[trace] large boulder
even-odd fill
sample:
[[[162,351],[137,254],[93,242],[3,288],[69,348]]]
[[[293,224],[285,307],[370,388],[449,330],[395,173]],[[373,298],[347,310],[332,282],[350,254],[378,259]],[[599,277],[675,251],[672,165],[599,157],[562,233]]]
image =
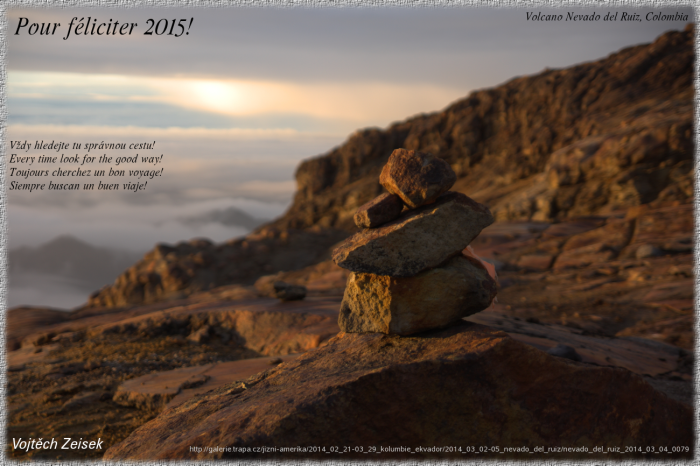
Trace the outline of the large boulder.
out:
[[[360,273],[353,273],[349,278],[340,311],[339,324],[341,331],[352,333],[376,332],[408,335],[433,328],[442,327],[487,308],[491,303],[497,292],[497,284],[478,260],[459,255],[455,257],[443,266],[428,270],[412,277],[401,278]]]
[[[455,327],[405,338],[397,335],[340,333],[324,346],[249,379],[217,389],[166,410],[106,452],[104,460],[140,460],[242,458],[270,459],[278,456],[297,459],[366,458],[365,451],[384,451],[378,458],[449,458],[461,460],[492,457],[542,460],[553,455],[534,451],[536,447],[573,447],[556,458],[609,459],[611,454],[594,452],[595,447],[603,449],[648,446],[686,446],[689,452],[664,454],[668,458],[691,458],[694,441],[692,409],[661,394],[639,376],[624,369],[592,366],[557,357],[515,341],[505,333],[467,322]],[[417,446],[462,447],[462,451],[433,451],[412,453]],[[638,448],[627,452],[624,457],[646,458]],[[507,448],[527,449],[534,453],[508,452]],[[336,448],[347,454],[329,455]],[[252,451],[254,447],[266,447],[273,449]]]
[[[333,251],[333,259],[336,264],[351,271],[398,277],[407,277],[415,275],[429,268],[439,266],[450,258],[457,255],[487,226],[495,221],[487,207],[460,193],[449,192],[440,197],[435,203],[411,210],[398,219],[378,228],[364,230],[347,239]]]

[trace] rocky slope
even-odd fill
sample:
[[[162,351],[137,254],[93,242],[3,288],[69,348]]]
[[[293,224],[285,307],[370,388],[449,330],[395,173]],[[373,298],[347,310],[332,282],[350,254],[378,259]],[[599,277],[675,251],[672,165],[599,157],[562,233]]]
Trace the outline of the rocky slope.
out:
[[[315,225],[353,230],[352,216],[357,208],[380,193],[379,173],[392,151],[397,148],[427,151],[448,161],[459,177],[454,189],[488,205],[498,220],[528,219],[547,220],[600,213],[657,201],[686,200],[692,197],[694,28],[690,26],[683,31],[665,33],[652,44],[630,47],[601,60],[559,70],[547,70],[537,75],[516,78],[498,87],[476,91],[438,113],[418,116],[384,129],[368,129],[356,132],[344,144],[325,155],[303,162],[296,172],[298,188],[292,207],[275,225],[282,228],[304,228]]]
[[[346,143],[323,156],[302,162],[296,173],[298,188],[292,205],[283,217],[261,228],[244,239],[220,245],[200,241],[157,247],[115,281],[89,299],[88,306],[114,306],[153,302],[233,283],[249,284],[262,275],[303,268],[327,257],[329,248],[356,229],[352,218],[357,208],[382,192],[378,174],[395,148],[429,151],[449,162],[459,178],[451,190],[461,192],[489,206],[497,221],[514,220],[558,221],[568,218],[607,213],[640,205],[690,201],[693,196],[693,95],[694,28],[690,25],[682,32],[667,32],[651,44],[630,47],[601,60],[559,70],[547,70],[537,75],[517,78],[495,88],[476,91],[441,112],[415,117],[384,129],[362,129],[351,136]]]
[[[328,258],[328,249],[347,234],[338,230],[313,228],[306,231],[290,229],[282,230],[272,227],[264,227],[244,238],[216,245],[205,239],[197,239],[175,245],[160,244],[117,278],[114,284],[103,288],[90,296],[86,307],[109,307],[148,303],[182,298],[198,292],[234,283],[238,284],[251,285],[261,276],[277,272],[300,269]]]
[[[341,298],[308,298],[304,301],[281,303],[272,299],[222,300],[209,301],[210,295],[196,294],[187,299],[137,307],[72,313],[63,322],[37,324],[36,332],[25,336],[22,347],[8,353],[8,438],[73,436],[87,438],[101,438],[106,446],[102,451],[13,450],[11,443],[7,445],[7,454],[14,458],[51,459],[101,458],[107,448],[114,446],[166,408],[174,408],[211,390],[221,388],[294,358],[294,354],[327,345],[339,329],[337,324]],[[674,346],[633,338],[601,338],[570,323],[564,326],[556,320],[528,321],[521,317],[532,310],[530,304],[514,300],[470,317],[466,320],[504,331],[513,339],[529,347],[527,351],[542,360],[544,352],[562,344],[571,345],[582,360],[577,370],[616,367],[626,380],[637,380],[622,369],[640,376],[660,393],[653,395],[648,386],[643,390],[652,397],[666,396],[690,407],[692,403],[692,355]],[[18,316],[12,311],[8,317],[14,321]],[[524,352],[522,344],[514,353]],[[639,378],[636,387],[645,387]]]

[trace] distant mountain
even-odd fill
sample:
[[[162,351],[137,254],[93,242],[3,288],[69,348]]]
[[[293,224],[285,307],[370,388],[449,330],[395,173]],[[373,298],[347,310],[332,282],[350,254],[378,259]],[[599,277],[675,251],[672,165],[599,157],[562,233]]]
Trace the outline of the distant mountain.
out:
[[[253,283],[260,275],[299,269],[329,258],[328,248],[357,229],[351,218],[358,207],[383,192],[377,178],[393,149],[400,148],[428,151],[448,161],[459,177],[453,189],[488,205],[498,220],[535,220],[546,221],[608,213],[644,204],[688,203],[693,199],[694,113],[694,28],[691,24],[683,31],[671,31],[659,37],[654,43],[627,48],[598,61],[514,79],[498,87],[476,91],[440,112],[417,116],[384,129],[358,130],[341,146],[320,157],[304,161],[296,171],[297,191],[292,205],[284,215],[243,238],[220,245],[195,241],[174,246],[159,245],[117,279],[116,283],[91,296],[89,306],[119,306],[160,300],[233,283]]]
[[[97,247],[89,244],[69,235],[62,235],[36,248],[24,247],[9,250],[9,266],[10,284],[14,277],[24,274],[34,274],[57,275],[66,278],[71,278],[83,283],[83,287],[90,289],[96,289],[113,282],[115,278],[139,258],[141,254],[113,249]]]

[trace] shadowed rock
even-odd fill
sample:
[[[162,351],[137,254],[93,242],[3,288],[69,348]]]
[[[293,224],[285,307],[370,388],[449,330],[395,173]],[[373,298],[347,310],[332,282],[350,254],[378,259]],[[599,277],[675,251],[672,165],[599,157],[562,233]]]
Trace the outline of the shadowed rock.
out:
[[[288,283],[282,281],[278,281],[273,284],[275,297],[284,301],[292,301],[301,300],[306,297],[307,291],[306,287],[300,285],[296,285]]]
[[[443,266],[426,271],[412,277],[399,278],[360,273],[352,274],[348,281],[339,316],[339,326],[341,331],[355,333],[376,332],[406,335],[444,326],[489,307],[496,294],[497,286],[484,267],[475,259],[457,256]]]
[[[351,271],[398,277],[407,277],[415,275],[426,269],[438,266],[450,258],[460,253],[483,229],[494,221],[489,209],[460,193],[451,193],[442,196],[433,204],[424,206],[409,212],[397,220],[378,228],[364,230],[347,239],[333,251],[333,259],[336,264]]]
[[[447,162],[429,153],[403,149],[395,149],[380,174],[380,182],[389,192],[399,196],[408,207],[415,208],[433,201],[453,186],[456,180],[456,175]]]
[[[516,341],[505,334],[479,325],[465,324],[408,338],[395,335],[341,333],[324,346],[240,383],[227,385],[166,411],[105,452],[104,460],[214,459],[241,456],[233,451],[194,451],[191,447],[223,446],[240,448],[274,444],[278,453],[260,454],[255,458],[283,457],[328,459],[327,453],[281,453],[280,447],[333,446],[342,438],[343,445],[359,448],[374,445],[390,447],[429,445],[497,445],[501,448],[544,445],[615,448],[621,445],[690,445],[694,444],[692,409],[663,395],[637,375],[621,368],[595,367],[555,357]],[[465,458],[464,453],[406,453],[396,451],[381,458]],[[607,458],[607,454],[563,452],[561,458]],[[494,457],[522,458],[522,453],[493,453]],[[543,459],[546,454],[534,453],[527,457]],[[256,454],[245,453],[247,459]]]
[[[564,344],[560,344],[548,350],[547,353],[551,355],[576,361],[581,361],[582,359],[580,355],[576,351],[573,347]]]
[[[361,228],[374,228],[398,218],[402,210],[404,205],[400,197],[394,194],[384,193],[371,201],[361,206],[354,215],[354,221],[357,226]]]

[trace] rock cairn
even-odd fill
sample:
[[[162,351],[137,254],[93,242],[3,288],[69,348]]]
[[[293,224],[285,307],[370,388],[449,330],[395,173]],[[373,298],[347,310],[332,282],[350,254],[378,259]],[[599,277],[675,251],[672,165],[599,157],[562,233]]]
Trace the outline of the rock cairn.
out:
[[[380,184],[389,191],[360,207],[354,217],[355,222],[362,230],[339,245],[332,254],[336,264],[351,271],[340,310],[339,325],[342,331],[350,333],[376,332],[405,335],[448,325],[488,307],[496,295],[497,285],[480,261],[462,252],[480,232],[495,221],[488,208],[463,194],[449,191],[456,180],[455,173],[445,161],[428,153],[396,148],[380,174]]]

